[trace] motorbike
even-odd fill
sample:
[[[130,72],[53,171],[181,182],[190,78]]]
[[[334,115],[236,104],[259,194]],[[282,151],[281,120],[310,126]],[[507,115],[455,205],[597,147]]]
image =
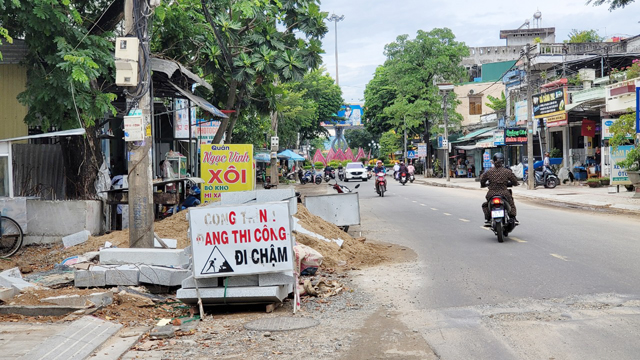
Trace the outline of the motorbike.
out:
[[[399,177],[399,181],[403,186],[407,183],[408,179],[407,173],[405,172],[400,172]]]
[[[329,186],[330,186],[339,193],[350,193],[353,191],[347,187],[347,186],[339,184],[336,182],[333,184],[329,184]],[[357,184],[354,188],[355,189],[359,188],[361,184]]]
[[[310,183],[314,183],[318,185],[322,183],[322,177],[319,175],[313,170],[307,170],[301,178],[301,183],[303,184]]]
[[[376,174],[376,180],[375,184],[376,192],[380,195],[378,196],[384,197],[384,192],[386,191],[387,183],[385,176],[386,175],[382,172]]]
[[[544,170],[534,170],[535,177],[534,184],[535,187],[539,186],[543,186],[551,189],[555,188],[560,182],[560,181],[556,174],[552,170],[548,168]],[[528,176],[528,172],[526,172],[522,180],[526,183]]]
[[[504,242],[504,238],[508,236],[508,234],[514,230],[517,224],[514,220],[509,217],[508,213],[510,209],[510,206],[506,198],[502,196],[493,196],[488,203],[488,205],[491,216],[490,228],[496,235],[500,243]],[[509,187],[512,185],[506,185]],[[510,188],[509,191],[511,193]]]
[[[336,180],[335,179],[335,170],[331,169],[333,170],[325,170],[324,173],[324,178],[325,182],[329,182],[332,179]]]
[[[345,172],[344,168],[338,168],[338,176],[339,180],[344,181],[345,177]]]
[[[372,178],[373,174],[372,169],[368,169],[367,172],[367,178],[370,179]]]
[[[409,173],[409,180],[412,184],[414,182],[415,178],[413,173]]]
[[[299,181],[303,185],[307,183],[308,182],[310,182],[308,178],[305,177],[305,172],[301,169],[300,168],[297,172]]]

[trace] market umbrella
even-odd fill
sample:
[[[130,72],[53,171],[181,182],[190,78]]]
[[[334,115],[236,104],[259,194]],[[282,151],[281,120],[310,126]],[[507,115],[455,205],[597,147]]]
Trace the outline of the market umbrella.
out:
[[[302,156],[297,154],[292,151],[287,149],[280,153],[278,155],[279,158],[284,158],[295,161],[302,161],[306,160]]]

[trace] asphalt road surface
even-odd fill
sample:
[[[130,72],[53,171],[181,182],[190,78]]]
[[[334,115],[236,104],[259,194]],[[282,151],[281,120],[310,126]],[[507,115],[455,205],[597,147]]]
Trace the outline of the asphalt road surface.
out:
[[[638,217],[575,210],[546,206],[541,203],[516,201],[520,224],[503,243],[498,243],[494,233],[482,227],[483,217],[480,206],[484,198],[484,191],[431,187],[415,183],[403,186],[389,178],[388,191],[383,199],[374,192],[372,181],[364,182],[359,188],[363,235],[409,247],[417,253],[418,260],[403,278],[392,272],[388,275],[407,282],[406,291],[396,292],[394,302],[401,304],[398,316],[406,326],[421,334],[440,359],[639,359],[640,344],[637,340],[640,330],[640,225]]]

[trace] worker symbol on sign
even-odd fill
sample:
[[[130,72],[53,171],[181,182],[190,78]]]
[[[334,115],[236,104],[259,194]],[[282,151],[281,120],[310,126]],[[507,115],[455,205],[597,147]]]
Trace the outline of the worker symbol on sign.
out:
[[[201,272],[202,275],[209,274],[223,273],[230,272],[234,272],[234,271],[229,264],[217,246],[215,246],[208,258]]]

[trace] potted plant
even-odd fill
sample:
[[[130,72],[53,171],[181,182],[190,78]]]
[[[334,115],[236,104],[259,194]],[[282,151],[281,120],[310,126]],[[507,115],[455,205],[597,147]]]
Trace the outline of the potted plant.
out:
[[[610,178],[608,177],[602,177],[598,180],[600,180],[601,185],[606,186],[608,186],[610,183]]]
[[[598,178],[592,178],[587,180],[587,184],[589,187],[596,188],[601,186],[600,179]]]

